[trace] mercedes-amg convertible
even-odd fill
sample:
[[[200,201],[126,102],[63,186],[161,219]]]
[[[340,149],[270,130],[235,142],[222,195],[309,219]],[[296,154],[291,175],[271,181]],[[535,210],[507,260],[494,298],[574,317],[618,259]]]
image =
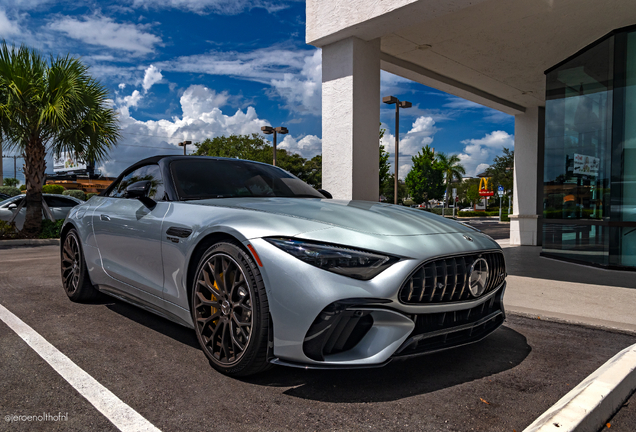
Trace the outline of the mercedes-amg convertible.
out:
[[[505,261],[500,247],[490,237],[458,222],[420,210],[376,202],[333,200],[327,191],[316,190],[288,172],[270,165],[235,159],[188,156],[157,156],[140,161],[123,172],[104,193],[71,210],[61,233],[61,270],[64,289],[72,301],[90,301],[103,292],[195,330],[202,349],[214,368],[229,375],[243,376],[260,372],[272,364],[313,368],[352,368],[382,366],[393,359],[425,354],[478,341],[491,333],[504,322]]]

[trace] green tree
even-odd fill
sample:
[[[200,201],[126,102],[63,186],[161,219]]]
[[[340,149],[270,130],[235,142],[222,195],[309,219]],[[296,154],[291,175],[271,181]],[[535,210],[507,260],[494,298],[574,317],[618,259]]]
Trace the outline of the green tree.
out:
[[[383,187],[380,191],[382,196],[385,198],[383,202],[394,203],[394,174],[390,174],[388,180],[384,183]],[[398,179],[398,204],[402,204],[407,194],[407,189],[404,181]]]
[[[4,41],[0,45],[0,123],[6,148],[24,153],[24,169],[26,188],[26,215],[23,231],[26,236],[37,236],[41,230],[42,220],[42,190],[46,165],[45,158],[48,151],[57,154],[66,152],[77,155],[84,160],[97,162],[104,159],[119,137],[117,116],[109,102],[106,88],[90,76],[88,69],[80,60],[69,56],[46,59],[38,52],[25,46],[11,48]]]
[[[427,145],[416,155],[412,157],[413,166],[406,177],[405,182],[408,192],[415,203],[421,203],[430,199],[441,198],[444,190],[444,175],[435,159],[434,151]]]
[[[17,187],[19,183],[19,180],[15,178],[4,178],[3,181],[3,186]]]
[[[450,186],[453,180],[461,181],[465,171],[464,167],[459,163],[461,159],[456,155],[451,155],[449,156],[442,152],[437,154],[437,161],[439,168],[443,172],[445,184],[446,196],[448,198]],[[445,199],[445,206],[448,206],[448,199]]]
[[[483,198],[479,194],[479,179],[470,179],[466,182],[468,185],[466,192],[466,197],[469,202],[474,206]]]
[[[507,148],[503,148],[503,154],[494,158],[493,160],[493,164],[486,169],[486,174],[491,177],[492,187],[495,191],[499,185],[503,186],[505,191],[509,191],[508,195],[510,198],[513,187],[514,163],[514,151]]]
[[[381,195],[389,179],[390,166],[389,161],[389,154],[387,150],[386,152],[385,146],[381,144],[384,135],[387,129],[381,128],[379,132],[379,139],[380,143],[379,148],[379,188]]]

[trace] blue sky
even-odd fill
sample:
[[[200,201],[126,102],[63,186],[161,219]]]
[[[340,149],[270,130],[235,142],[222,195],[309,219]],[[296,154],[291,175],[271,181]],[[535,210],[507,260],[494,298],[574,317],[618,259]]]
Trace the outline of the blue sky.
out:
[[[127,166],[142,158],[155,154],[177,154],[183,149],[175,145],[185,139],[198,141],[215,136],[259,132],[262,125],[285,126],[291,131],[280,146],[309,158],[321,152],[321,50],[305,44],[305,5],[303,1],[270,2],[259,0],[143,0],[84,2],[41,0],[0,0],[0,36],[10,43],[30,45],[46,54],[81,56],[93,73],[109,90],[120,117],[122,140],[101,168],[106,175],[116,175]],[[470,176],[479,172],[505,147],[513,147],[514,121],[513,117],[382,71],[382,95],[393,95],[413,103],[413,108],[400,111],[400,178],[409,171],[411,156],[427,143],[439,151],[459,154]],[[384,141],[388,150],[393,153],[394,112],[391,106],[382,105],[381,120],[387,131]],[[13,176],[13,162],[5,158],[4,175]],[[52,171],[52,163],[49,157],[46,171]]]

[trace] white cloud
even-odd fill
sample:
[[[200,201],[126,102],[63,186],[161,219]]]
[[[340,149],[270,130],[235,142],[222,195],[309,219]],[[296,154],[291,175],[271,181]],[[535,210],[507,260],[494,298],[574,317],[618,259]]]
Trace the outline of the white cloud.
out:
[[[286,101],[286,108],[298,112],[302,114],[306,113],[316,115],[321,115],[321,95],[322,67],[321,50],[316,50],[313,54],[305,57],[303,66],[299,72],[295,73],[285,73],[282,79],[272,79],[271,84],[276,92]]]
[[[138,90],[134,90],[132,94],[128,96],[122,97],[117,97],[116,104],[119,108],[121,114],[125,115],[129,115],[129,109],[132,107],[137,107],[138,104],[142,97],[142,96]]]
[[[435,122],[432,117],[421,116],[414,121],[410,130],[405,134],[400,136],[399,149],[399,161],[400,165],[399,174],[399,178],[405,178],[412,165],[411,157],[417,154],[421,149],[427,145],[432,146],[434,134],[439,130],[435,126]],[[394,172],[395,136],[389,132],[390,128],[386,124],[382,124],[381,128],[387,129],[381,141],[381,143],[389,153],[389,162],[392,168],[390,172]]]
[[[0,37],[4,38],[20,34],[20,29],[16,21],[13,21],[8,18],[5,11],[0,9]]]
[[[204,54],[180,57],[169,61],[158,63],[158,67],[165,71],[193,73],[203,73],[211,75],[221,75],[258,82],[271,86],[271,93],[280,96],[285,102],[285,108],[300,114],[321,115],[321,50],[292,50],[276,47],[260,49],[248,52],[221,52],[215,51]]]
[[[202,85],[191,85],[184,93],[181,97],[180,102],[184,117],[191,118],[196,118],[214,111],[214,109],[225,105],[228,100],[228,93],[225,91],[218,93]]]
[[[288,8],[286,6],[276,2],[271,2],[260,0],[134,0],[134,6],[139,7],[172,8],[185,10],[195,12],[200,14],[211,13],[215,13],[225,15],[233,15],[256,8],[261,8],[266,10],[271,13]]]
[[[459,111],[474,111],[483,110],[484,116],[482,120],[493,123],[505,123],[513,120],[513,116],[477,103],[454,96],[448,96],[447,99],[448,102],[443,105],[443,107]]]
[[[292,136],[286,134],[284,140],[277,146],[290,152],[299,154],[305,158],[310,159],[322,152],[322,139],[314,135],[305,135],[302,139],[298,140]]]
[[[161,39],[157,36],[146,31],[148,26],[139,24],[119,23],[108,17],[85,17],[78,19],[73,17],[63,16],[55,19],[49,23],[48,28],[63,33],[71,38],[79,40],[91,45],[101,46],[116,50],[126,51],[135,55],[144,55],[154,52],[155,46],[161,43]]]
[[[134,118],[129,110],[139,105],[145,96],[136,89],[130,95],[116,98],[116,108],[119,112],[121,135],[120,145],[111,153],[110,158],[100,168],[105,175],[115,176],[133,163],[146,157],[159,154],[179,154],[183,150],[176,144],[182,140],[200,141],[222,135],[259,133],[262,126],[269,125],[269,121],[259,118],[254,107],[249,107],[244,110],[238,110],[232,115],[223,113],[220,107],[226,104],[229,96],[224,92],[220,93],[201,85],[193,85],[186,89],[179,100],[184,115],[170,119],[141,121]],[[282,148],[308,156],[320,152],[320,139],[314,136],[306,136],[299,140],[287,135],[281,144]]]
[[[124,90],[126,86],[126,84],[124,83],[120,83],[118,86],[118,87],[120,90]]]
[[[160,70],[153,65],[150,65],[145,71],[142,86],[146,94],[150,88],[155,84],[160,81],[163,77]]]
[[[458,155],[466,171],[466,175],[473,177],[482,172],[491,164],[493,157],[501,153],[504,147],[512,149],[514,146],[514,136],[504,131],[494,131],[479,139],[469,139],[461,141],[465,146],[462,153]]]

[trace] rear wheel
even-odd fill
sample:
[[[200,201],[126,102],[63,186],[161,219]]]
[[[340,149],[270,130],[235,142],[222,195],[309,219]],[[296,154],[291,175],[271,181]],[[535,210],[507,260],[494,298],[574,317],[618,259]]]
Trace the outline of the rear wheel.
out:
[[[67,234],[61,249],[61,268],[62,282],[67,295],[73,302],[87,302],[95,299],[100,295],[91,283],[88,273],[78,234],[75,229],[71,229]]]
[[[268,368],[267,355],[269,320],[268,303],[260,272],[251,257],[236,244],[228,242],[222,242],[211,246],[200,260],[194,281],[192,304],[193,318],[199,343],[214,368],[225,374],[235,376],[245,376],[257,373]]]

